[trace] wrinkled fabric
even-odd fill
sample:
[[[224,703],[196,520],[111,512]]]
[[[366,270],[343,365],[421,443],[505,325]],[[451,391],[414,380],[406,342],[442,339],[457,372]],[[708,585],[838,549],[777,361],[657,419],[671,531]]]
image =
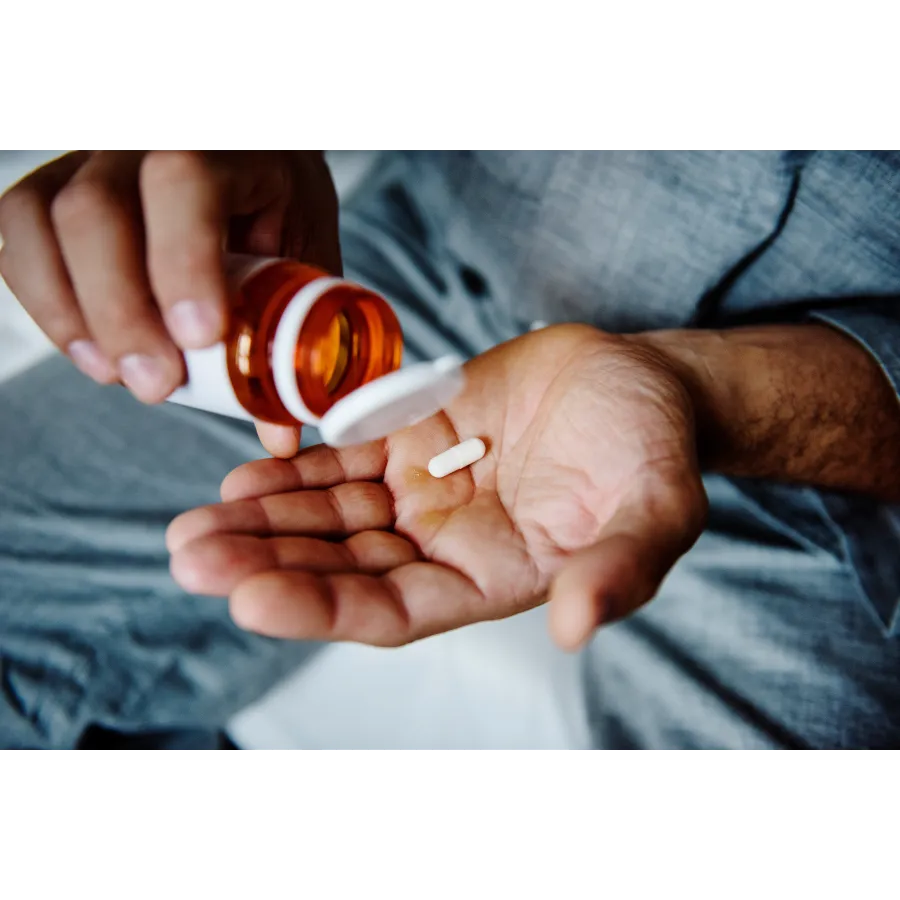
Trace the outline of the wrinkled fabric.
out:
[[[402,319],[409,362],[454,352],[471,355],[524,332],[534,320],[586,322],[616,332],[672,327],[724,327],[745,322],[820,320],[844,331],[872,353],[897,391],[900,381],[900,154],[871,152],[454,152],[385,154],[342,211],[342,244],[347,274],[386,294]],[[315,651],[315,647],[248,636],[230,623],[223,604],[186,596],[170,581],[162,538],[165,524],[182,509],[215,500],[218,483],[230,468],[260,451],[247,425],[177,407],[142,408],[123,391],[96,388],[61,361],[53,359],[0,386],[0,742],[5,746],[72,746],[89,726],[150,732],[220,728],[230,715]],[[668,577],[658,598],[633,618],[601,631],[582,655],[582,697],[596,747],[900,747],[900,514],[897,508],[854,496],[716,476],[706,481],[712,507],[707,532]]]

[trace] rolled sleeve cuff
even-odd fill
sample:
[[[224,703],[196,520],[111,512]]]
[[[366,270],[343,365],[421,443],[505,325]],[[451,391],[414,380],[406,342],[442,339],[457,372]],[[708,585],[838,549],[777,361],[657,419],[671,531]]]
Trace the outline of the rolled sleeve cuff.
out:
[[[873,500],[828,492],[820,492],[823,502],[829,516],[844,536],[849,559],[856,573],[859,585],[886,634],[896,635],[900,629],[900,506],[877,503]],[[811,312],[808,318],[834,327],[855,340],[867,350],[882,368],[900,402],[900,309],[895,305],[889,314],[862,308],[841,308]],[[897,448],[886,447],[884,452],[897,455]]]
[[[811,312],[810,318],[830,325],[843,332],[867,349],[884,371],[893,387],[895,393],[900,401],[900,306],[897,313],[891,316],[863,309],[843,308]]]

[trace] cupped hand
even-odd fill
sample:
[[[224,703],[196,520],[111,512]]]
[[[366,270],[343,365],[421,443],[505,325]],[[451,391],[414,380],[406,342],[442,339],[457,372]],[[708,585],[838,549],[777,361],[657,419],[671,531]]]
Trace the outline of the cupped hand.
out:
[[[222,503],[189,511],[172,522],[167,535],[173,577],[190,592],[230,597],[232,616],[244,628],[277,637],[355,641],[394,646],[470,623],[506,617],[551,599],[550,628],[560,645],[575,649],[602,623],[624,616],[652,597],[671,565],[692,545],[704,523],[706,504],[695,449],[693,413],[688,393],[665,356],[633,339],[609,335],[587,326],[564,325],[532,333],[495,348],[468,363],[466,390],[444,411],[383,441],[339,451],[319,444],[289,460],[265,459],[236,468],[222,484]],[[469,437],[483,438],[487,455],[469,468],[437,480],[426,472],[430,457]]]

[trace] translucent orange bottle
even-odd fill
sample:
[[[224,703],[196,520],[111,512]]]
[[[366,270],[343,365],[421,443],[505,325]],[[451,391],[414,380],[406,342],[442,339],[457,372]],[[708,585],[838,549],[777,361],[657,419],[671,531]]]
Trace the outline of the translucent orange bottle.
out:
[[[234,304],[226,340],[212,348],[186,352],[187,382],[168,399],[186,405],[226,415],[288,425],[307,424],[320,426],[325,439],[336,445],[374,438],[432,413],[462,388],[460,361],[452,357],[399,371],[403,341],[400,323],[388,303],[377,293],[294,260],[232,256],[227,262]],[[378,381],[378,387],[366,394],[359,389]]]

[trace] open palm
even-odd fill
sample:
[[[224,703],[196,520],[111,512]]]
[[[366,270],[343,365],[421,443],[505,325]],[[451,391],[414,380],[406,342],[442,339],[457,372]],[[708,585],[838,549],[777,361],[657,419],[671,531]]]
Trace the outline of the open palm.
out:
[[[230,597],[233,617],[246,628],[279,637],[349,640],[390,646],[477,621],[506,617],[553,597],[557,602],[555,632],[561,643],[574,647],[601,621],[623,615],[651,597],[663,576],[700,533],[706,506],[694,450],[692,413],[687,393],[665,360],[631,341],[582,326],[557,326],[510,341],[472,360],[466,367],[467,388],[445,411],[379,442],[340,451],[317,445],[289,460],[265,459],[237,468],[222,484],[223,503],[189,511],[171,523],[168,536],[174,578],[190,591]],[[440,480],[429,476],[426,466],[432,456],[469,437],[482,437],[489,451],[477,464]]]

